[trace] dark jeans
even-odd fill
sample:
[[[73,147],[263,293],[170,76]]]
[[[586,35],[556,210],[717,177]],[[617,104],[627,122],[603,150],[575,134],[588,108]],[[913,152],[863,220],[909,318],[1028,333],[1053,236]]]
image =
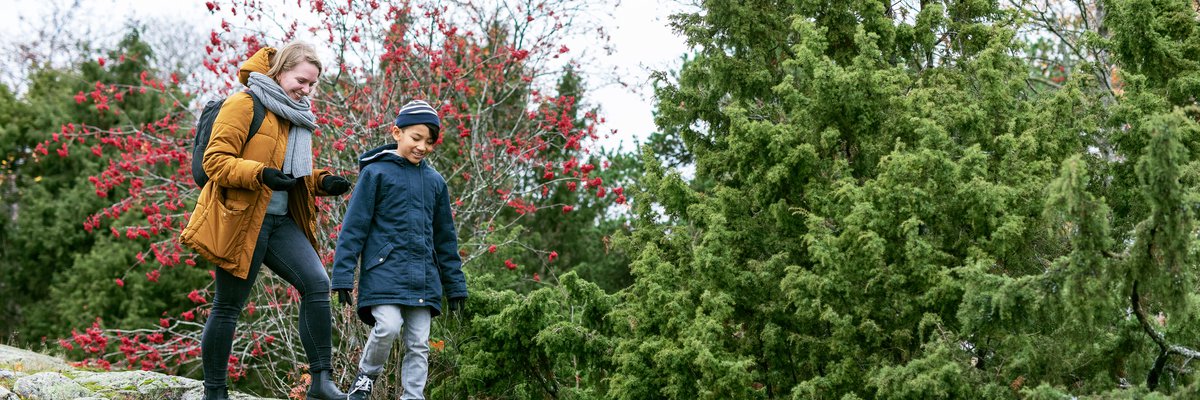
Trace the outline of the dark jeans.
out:
[[[296,288],[301,296],[299,323],[300,338],[309,362],[309,369],[313,372],[331,369],[331,355],[332,317],[330,307],[330,279],[317,254],[304,234],[290,217],[267,214],[255,248],[247,280],[243,280],[220,268],[216,268],[215,275],[216,291],[211,312],[202,335],[201,345],[205,387],[220,387],[226,385],[228,361],[238,318],[245,304],[262,264]]]

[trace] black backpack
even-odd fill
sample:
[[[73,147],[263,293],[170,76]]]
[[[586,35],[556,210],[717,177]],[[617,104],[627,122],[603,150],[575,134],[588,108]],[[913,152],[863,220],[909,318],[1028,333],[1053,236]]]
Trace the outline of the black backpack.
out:
[[[203,156],[210,140],[214,122],[226,98],[218,100],[209,101],[205,106],[196,124],[196,134],[193,144],[191,169],[193,178],[199,188],[203,188],[209,179],[203,168]],[[248,92],[253,102],[253,115],[246,140],[247,144],[260,128],[266,113],[265,107],[252,93]]]

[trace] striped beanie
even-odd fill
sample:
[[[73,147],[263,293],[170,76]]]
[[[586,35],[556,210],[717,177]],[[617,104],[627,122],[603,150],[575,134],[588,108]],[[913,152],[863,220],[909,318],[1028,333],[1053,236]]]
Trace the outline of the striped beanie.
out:
[[[426,102],[422,100],[413,100],[403,106],[400,111],[395,123],[396,127],[402,128],[413,125],[422,124],[430,124],[436,127],[440,130],[441,126],[439,117],[435,109]]]

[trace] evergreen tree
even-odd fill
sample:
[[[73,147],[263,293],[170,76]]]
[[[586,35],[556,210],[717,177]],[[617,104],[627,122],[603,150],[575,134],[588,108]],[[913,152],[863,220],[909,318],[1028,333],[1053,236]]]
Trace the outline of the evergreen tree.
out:
[[[702,2],[701,11],[674,17],[675,25],[699,51],[680,71],[676,82],[660,88],[657,121],[664,132],[675,133],[695,160],[696,178],[687,182],[648,152],[636,195],[634,232],[620,241],[632,256],[635,281],[609,316],[616,344],[610,395],[616,398],[1050,398],[1069,393],[1137,398],[1155,390],[1181,394],[1195,390],[1186,364],[1199,337],[1190,323],[1195,313],[1195,210],[1196,116],[1188,89],[1198,52],[1189,52],[1197,24],[1186,4],[1145,1],[1104,1],[1112,41],[1096,40],[1090,46],[1112,46],[1127,82],[1116,97],[1092,76],[1073,75],[1060,87],[1034,84],[1016,32],[1022,26],[1019,12],[988,1],[921,2],[912,19],[899,18],[893,3],[861,0],[836,3],[812,1]]]

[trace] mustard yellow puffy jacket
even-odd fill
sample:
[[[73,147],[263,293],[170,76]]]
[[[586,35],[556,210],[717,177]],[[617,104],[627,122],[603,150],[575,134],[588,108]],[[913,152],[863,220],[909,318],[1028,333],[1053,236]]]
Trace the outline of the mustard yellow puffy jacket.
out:
[[[204,154],[203,167],[210,179],[202,189],[195,209],[180,236],[181,243],[238,277],[245,279],[248,274],[251,260],[269,201],[273,192],[259,181],[259,176],[265,167],[281,169],[291,123],[268,111],[259,130],[247,144],[246,140],[253,113],[252,98],[244,92],[235,94],[226,99],[214,123],[210,141]],[[313,173],[304,179],[304,184],[294,186],[289,192],[288,212],[304,232],[313,247],[317,249],[315,195],[329,195],[321,190],[319,183],[330,172],[314,168]],[[270,58],[276,51],[272,48],[263,48],[242,65],[238,77],[245,86],[250,72],[267,73]]]

